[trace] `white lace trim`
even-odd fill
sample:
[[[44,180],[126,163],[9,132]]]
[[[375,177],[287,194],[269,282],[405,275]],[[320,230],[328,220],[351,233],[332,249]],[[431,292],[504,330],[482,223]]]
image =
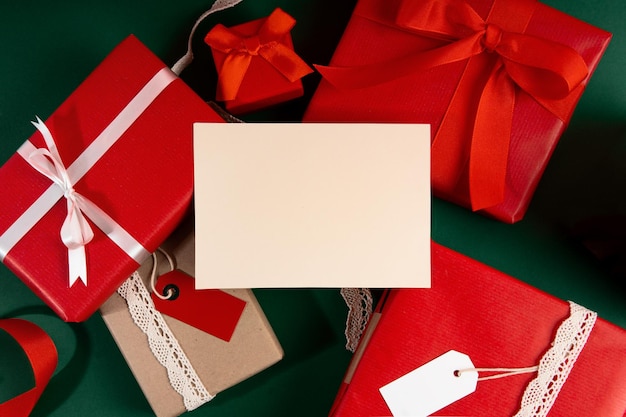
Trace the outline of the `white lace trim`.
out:
[[[570,301],[570,315],[560,326],[551,347],[542,358],[539,364],[539,369],[536,378],[530,382],[525,391],[521,403],[521,407],[515,417],[543,417],[547,416],[578,357],[585,345],[596,321],[597,314]]]
[[[139,274],[136,272],[119,287],[118,292],[127,302],[130,313],[134,322],[143,332],[147,337],[151,351],[160,364],[166,368],[169,380],[173,389],[183,397],[185,408],[190,411],[195,409],[214,398],[205,388],[178,342],[160,313],[155,308],[153,302]]]
[[[346,341],[346,349],[352,352],[355,352],[361,337],[366,328],[372,313],[373,307],[373,300],[371,292],[368,288],[342,288],[340,292],[349,310],[347,315],[345,331]]]

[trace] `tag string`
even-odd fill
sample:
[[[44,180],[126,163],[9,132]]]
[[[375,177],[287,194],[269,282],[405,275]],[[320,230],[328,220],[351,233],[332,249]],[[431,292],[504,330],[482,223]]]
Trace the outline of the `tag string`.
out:
[[[162,294],[156,290],[156,277],[157,273],[158,261],[156,252],[152,253],[153,263],[152,269],[150,277],[150,288],[153,294],[154,294],[159,298],[163,300],[167,300],[171,298],[174,294],[174,290],[172,288],[168,288],[167,295]],[[170,265],[171,270],[175,269],[173,258],[164,250],[158,247],[158,251],[162,253],[167,259]]]
[[[454,376],[460,377],[463,373],[472,372],[498,372],[497,374],[481,377],[478,378],[478,381],[482,381],[507,377],[516,375],[520,374],[531,373],[536,373],[539,369],[539,365],[535,366],[520,368],[467,368],[454,371]]]
[[[196,21],[191,30],[187,43],[187,50],[184,56],[181,57],[171,68],[172,72],[179,76],[182,71],[192,62],[194,57],[192,49],[192,42],[193,36],[199,25],[205,18],[212,14],[234,6],[241,2],[243,0],[216,0],[209,10],[205,11]]]

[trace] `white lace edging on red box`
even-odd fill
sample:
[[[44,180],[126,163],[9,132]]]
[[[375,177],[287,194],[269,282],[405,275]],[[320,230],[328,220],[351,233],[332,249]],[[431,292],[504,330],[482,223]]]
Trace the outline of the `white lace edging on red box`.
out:
[[[547,416],[567,379],[586,343],[597,319],[597,313],[591,311],[570,301],[570,316],[562,322],[558,329],[554,340],[549,350],[545,353],[540,362],[536,377],[529,384],[526,388],[521,401],[520,409],[514,417],[543,417]]]

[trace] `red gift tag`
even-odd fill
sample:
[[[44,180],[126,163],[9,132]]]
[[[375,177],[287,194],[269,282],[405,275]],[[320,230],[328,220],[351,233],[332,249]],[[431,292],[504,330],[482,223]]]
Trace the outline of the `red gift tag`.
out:
[[[194,284],[194,278],[179,270],[174,270],[160,276],[156,285],[156,290],[166,296],[171,288],[171,295],[169,299],[162,300],[152,292],[151,296],[157,310],[166,315],[176,319],[228,342],[232,336],[245,307],[246,302],[221,290],[196,290]]]

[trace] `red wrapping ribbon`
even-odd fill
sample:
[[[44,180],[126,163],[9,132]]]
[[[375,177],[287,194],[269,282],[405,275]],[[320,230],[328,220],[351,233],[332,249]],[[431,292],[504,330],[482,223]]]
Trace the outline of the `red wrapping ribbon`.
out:
[[[568,103],[576,99],[577,91],[588,74],[588,68],[582,57],[572,48],[552,41],[525,34],[526,27],[535,9],[536,0],[496,0],[486,21],[463,0],[444,0],[416,1],[404,0],[399,8],[394,26],[420,35],[451,41],[441,47],[377,64],[352,67],[316,67],[323,77],[338,88],[361,88],[391,81],[410,74],[450,63],[468,60],[465,70],[432,145],[431,154],[433,170],[431,179],[433,187],[446,190],[454,189],[465,170],[469,168],[469,187],[472,210],[477,210],[493,206],[504,200],[505,182],[513,113],[516,97],[520,89],[562,120],[566,120],[569,113]]]
[[[268,16],[259,29],[256,35],[245,37],[219,23],[205,36],[205,42],[212,48],[228,55],[218,73],[217,100],[224,101],[234,100],[253,57],[258,56],[264,59],[292,83],[312,72],[311,68],[291,49],[281,41],[291,30],[296,22],[293,18],[278,7]]]
[[[0,404],[0,416],[25,417],[29,415],[54,372],[56,368],[58,359],[56,347],[50,337],[40,328],[34,324],[28,321],[20,319],[2,319],[0,322],[0,329],[4,330],[16,340],[21,346],[25,352],[32,367],[35,381],[35,387],[26,392],[19,395],[4,403]]]

